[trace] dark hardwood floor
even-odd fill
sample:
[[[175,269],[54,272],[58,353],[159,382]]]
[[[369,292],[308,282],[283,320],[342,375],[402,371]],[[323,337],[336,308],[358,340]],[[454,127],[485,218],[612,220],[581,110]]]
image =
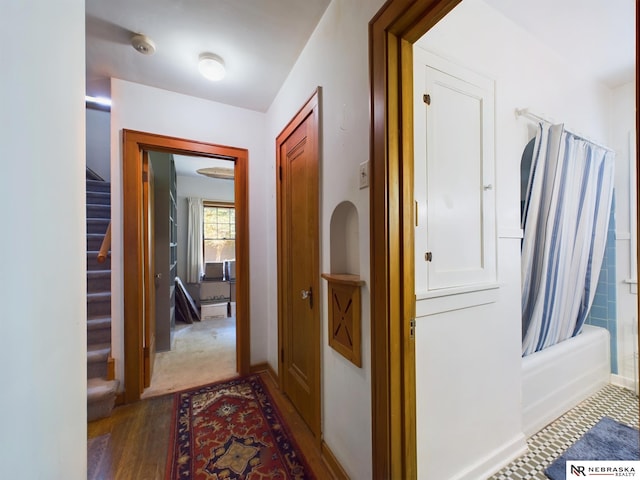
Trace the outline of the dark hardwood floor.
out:
[[[111,417],[88,423],[88,438],[96,437],[107,433],[111,434],[107,455],[101,469],[99,478],[106,480],[160,480],[165,478],[170,427],[172,419],[173,399],[172,394],[140,401],[136,403],[115,408]],[[283,417],[289,427],[309,465],[319,480],[336,478],[322,459],[318,443],[300,416],[288,400],[280,391],[272,376],[264,372],[260,374]]]

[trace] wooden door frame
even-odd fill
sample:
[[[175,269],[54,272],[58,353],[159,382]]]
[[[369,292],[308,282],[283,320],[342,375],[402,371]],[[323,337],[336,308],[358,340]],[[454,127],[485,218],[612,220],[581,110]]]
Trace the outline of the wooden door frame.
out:
[[[413,60],[412,45],[462,0],[388,0],[369,24],[371,135],[370,155],[371,167],[370,205],[372,396],[372,461],[373,479],[417,479],[415,380],[415,346],[412,334],[411,322],[415,315],[414,233],[412,223],[414,216],[413,181]]]
[[[416,479],[415,346],[410,337],[410,320],[414,317],[413,228],[413,140],[412,86],[413,64],[412,45],[457,5],[461,0],[388,0],[369,24],[371,128],[371,188],[370,192],[372,365],[372,414],[373,474],[375,479],[397,478]],[[636,147],[640,136],[640,65],[636,61]],[[636,148],[636,193],[640,184],[640,150]],[[640,48],[640,34],[636,28],[636,46]],[[640,237],[640,208],[636,233]],[[640,11],[636,7],[636,23],[640,17]],[[638,263],[640,270],[640,244]]]
[[[143,283],[143,235],[142,151],[149,150],[188,155],[230,158],[235,162],[234,197],[236,212],[236,287],[238,301],[236,311],[236,359],[239,375],[250,373],[250,319],[249,258],[248,150],[240,148],[219,145],[137,131],[123,129],[122,134],[123,145],[122,214],[123,239],[122,250],[123,259],[124,333],[124,402],[129,403],[139,400],[143,389],[142,367],[143,363],[142,337],[143,333],[142,324],[144,300]]]
[[[282,237],[283,221],[281,213],[283,191],[280,179],[283,160],[280,155],[280,139],[288,137],[302,122],[310,114],[316,115],[316,133],[318,161],[321,155],[320,138],[320,109],[321,89],[319,86],[312,95],[290,121],[276,138],[276,190],[277,254],[278,320],[278,377],[280,390],[284,391],[284,377],[282,373],[285,366],[285,359],[282,354],[285,343],[285,317],[286,313],[283,308],[286,299],[284,295],[285,287],[283,275],[285,255],[283,249]],[[318,341],[313,353],[314,357],[318,366],[316,376],[313,380],[315,389],[317,393],[313,407],[314,412],[313,425],[309,426],[319,446],[322,440],[321,429],[321,357],[320,353],[322,337],[321,322],[322,324],[321,303],[317,303],[319,315],[318,322]],[[316,243],[315,251],[311,253],[316,259],[318,269],[316,281],[319,285],[319,258],[319,248],[320,238]],[[319,189],[316,198],[316,206],[319,215]],[[320,302],[319,292],[314,294],[315,301]],[[318,163],[318,184],[319,182],[319,161]],[[320,224],[317,231],[320,232]]]

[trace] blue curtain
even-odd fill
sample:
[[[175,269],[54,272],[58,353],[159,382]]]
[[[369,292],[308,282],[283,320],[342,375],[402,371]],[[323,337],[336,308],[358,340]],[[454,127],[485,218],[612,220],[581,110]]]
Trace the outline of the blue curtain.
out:
[[[604,253],[614,182],[614,153],[565,130],[563,126],[540,123],[534,145],[532,163],[523,214],[522,271],[522,296],[523,356],[538,351],[578,334],[590,309],[594,297]]]

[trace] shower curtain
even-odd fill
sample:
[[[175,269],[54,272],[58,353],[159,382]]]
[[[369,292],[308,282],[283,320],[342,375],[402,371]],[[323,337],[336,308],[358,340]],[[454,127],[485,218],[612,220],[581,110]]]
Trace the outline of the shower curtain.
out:
[[[522,273],[522,298],[523,356],[543,349],[579,333],[592,304],[604,253],[614,182],[614,153],[565,130],[563,126],[540,123],[534,145],[532,164],[523,214]]]

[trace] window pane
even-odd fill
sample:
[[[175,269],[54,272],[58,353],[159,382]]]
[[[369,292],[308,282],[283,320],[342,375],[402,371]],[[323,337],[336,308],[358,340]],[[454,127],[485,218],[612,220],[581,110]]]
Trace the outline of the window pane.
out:
[[[205,239],[215,239],[219,238],[218,235],[218,226],[215,224],[205,224],[204,227],[204,235]]]
[[[235,239],[235,209],[231,207],[205,206],[204,209],[204,238],[207,240],[220,240]]]
[[[204,240],[204,262],[217,262],[227,260],[235,260],[235,240]]]

